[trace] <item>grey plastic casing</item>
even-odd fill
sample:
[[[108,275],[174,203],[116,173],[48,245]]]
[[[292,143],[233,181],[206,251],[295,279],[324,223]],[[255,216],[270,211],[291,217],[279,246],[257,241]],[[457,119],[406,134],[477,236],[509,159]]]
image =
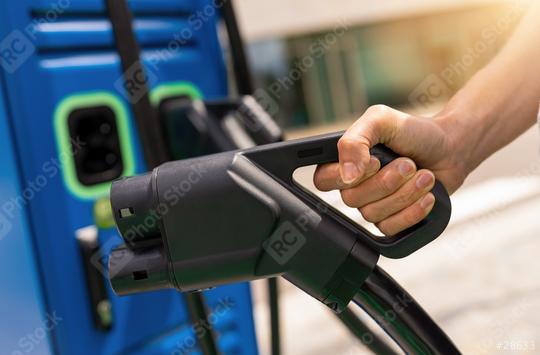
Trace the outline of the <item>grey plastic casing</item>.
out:
[[[167,163],[157,168],[150,174],[122,179],[113,183],[111,191],[111,202],[118,228],[127,245],[113,251],[110,260],[110,280],[116,293],[123,294],[167,288],[174,288],[184,291],[195,291],[226,284],[281,275],[306,292],[335,310],[342,310],[349,302],[376,265],[379,255],[395,258],[407,256],[438,237],[448,224],[451,209],[449,197],[443,186],[438,182],[433,190],[436,200],[433,210],[425,220],[410,229],[392,237],[384,238],[373,235],[293,182],[293,172],[299,167],[338,161],[337,142],[343,133],[336,133],[311,138],[267,145],[245,150],[222,153],[204,157]],[[384,166],[398,156],[384,146],[375,146],[371,152]],[[121,211],[130,211],[127,217]]]

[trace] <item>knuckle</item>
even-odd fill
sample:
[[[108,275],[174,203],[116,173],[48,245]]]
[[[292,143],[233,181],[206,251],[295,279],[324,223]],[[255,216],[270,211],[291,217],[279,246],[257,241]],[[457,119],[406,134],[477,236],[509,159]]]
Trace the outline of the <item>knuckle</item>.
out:
[[[359,210],[365,220],[370,223],[375,223],[379,222],[379,221],[375,212],[372,208],[366,207],[362,208],[359,209]]]
[[[386,223],[382,222],[381,223],[377,223],[375,226],[378,228],[381,233],[387,236],[394,234],[392,230],[388,227]]]
[[[383,116],[389,112],[389,107],[385,105],[381,104],[376,104],[378,105],[374,105],[370,106],[367,110],[367,114],[368,113],[374,117],[378,117]]]
[[[415,202],[414,201],[414,192],[409,191],[407,192],[403,192],[397,195],[395,199],[395,203],[400,206],[406,206],[410,205]]]
[[[342,190],[341,192],[341,196],[344,203],[349,207],[353,208],[357,208],[358,206],[358,200],[356,194],[353,190],[350,189],[346,190]]]
[[[402,194],[395,197],[394,201],[397,205],[402,206],[406,205],[409,203],[409,199],[407,195],[403,194]]]
[[[338,150],[343,151],[354,149],[355,145],[358,144],[358,141],[352,137],[348,136],[344,136],[338,140]]]
[[[323,174],[319,171],[316,171],[316,172],[313,178],[313,182],[315,186],[318,190],[321,190],[325,188],[325,182]]]
[[[383,194],[388,195],[392,193],[394,189],[395,183],[391,173],[388,170],[387,172],[383,172],[377,180],[376,178],[377,189],[379,189]]]
[[[423,209],[418,206],[413,207],[409,212],[404,215],[404,221],[406,222],[407,226],[412,226],[418,223],[425,217],[426,213]]]

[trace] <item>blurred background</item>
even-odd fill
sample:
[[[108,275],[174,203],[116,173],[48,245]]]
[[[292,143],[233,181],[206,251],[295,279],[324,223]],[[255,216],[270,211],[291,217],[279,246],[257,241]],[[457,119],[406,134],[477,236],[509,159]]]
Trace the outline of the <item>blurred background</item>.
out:
[[[346,121],[358,116],[369,105],[380,103],[397,106],[424,105],[428,102],[414,94],[424,79],[432,75],[438,76],[441,92],[430,98],[429,102],[442,101],[464,84],[469,77],[488,62],[505,42],[522,15],[525,2],[483,0],[467,1],[455,0],[435,1],[416,0],[412,1],[387,0],[378,2],[341,0],[329,2],[320,0],[267,1],[239,0],[237,5],[243,30],[248,41],[252,67],[259,87],[265,89],[269,100],[273,100],[279,107],[278,118],[284,127],[302,127]]]
[[[236,4],[245,38],[248,42],[250,59],[259,89],[256,96],[287,130],[287,138],[294,138],[347,128],[370,105],[383,103],[411,113],[429,116],[440,110],[451,95],[492,58],[505,43],[525,12],[529,1],[461,0],[409,0],[362,1],[354,0],[238,0]],[[450,227],[438,241],[405,260],[382,260],[382,266],[401,283],[425,308],[466,354],[503,354],[540,353],[540,280],[538,273],[540,262],[536,255],[540,247],[538,235],[540,231],[540,166],[537,128],[533,128],[512,144],[489,159],[468,179],[464,187],[452,197],[454,210]],[[364,350],[321,305],[281,280],[282,301],[281,306],[285,354],[362,354]],[[256,316],[262,351],[269,348],[264,283],[255,283]],[[337,193],[320,194],[361,223],[358,213],[343,206]],[[307,168],[296,175],[300,183],[310,187],[313,168]]]

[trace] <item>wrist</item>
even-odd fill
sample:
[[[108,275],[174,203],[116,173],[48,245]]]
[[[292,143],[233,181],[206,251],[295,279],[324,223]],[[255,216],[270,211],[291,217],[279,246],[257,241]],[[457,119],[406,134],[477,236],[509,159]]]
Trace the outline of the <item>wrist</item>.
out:
[[[479,143],[481,140],[483,130],[481,122],[485,121],[480,114],[471,109],[467,109],[465,105],[450,102],[446,108],[434,117],[434,121],[440,128],[443,132],[446,138],[448,164],[451,166],[455,173],[457,180],[464,180],[483,160],[480,156]]]

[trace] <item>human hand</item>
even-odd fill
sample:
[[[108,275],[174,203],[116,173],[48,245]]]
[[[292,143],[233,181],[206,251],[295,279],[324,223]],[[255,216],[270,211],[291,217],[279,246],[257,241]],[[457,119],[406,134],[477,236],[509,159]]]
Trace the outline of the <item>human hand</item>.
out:
[[[451,194],[462,184],[466,176],[466,170],[462,162],[464,157],[458,156],[458,151],[446,124],[442,121],[412,116],[382,105],[377,105],[368,109],[365,114],[350,127],[338,142],[339,163],[322,165],[317,168],[314,178],[315,186],[321,191],[340,190],[344,202],[350,207],[357,208],[367,221],[375,224],[384,235],[394,235],[420,222],[430,213],[436,200],[431,191],[437,178]],[[397,159],[380,170],[380,162],[370,155],[369,149],[380,142],[402,157]],[[423,168],[418,169],[416,163]]]

